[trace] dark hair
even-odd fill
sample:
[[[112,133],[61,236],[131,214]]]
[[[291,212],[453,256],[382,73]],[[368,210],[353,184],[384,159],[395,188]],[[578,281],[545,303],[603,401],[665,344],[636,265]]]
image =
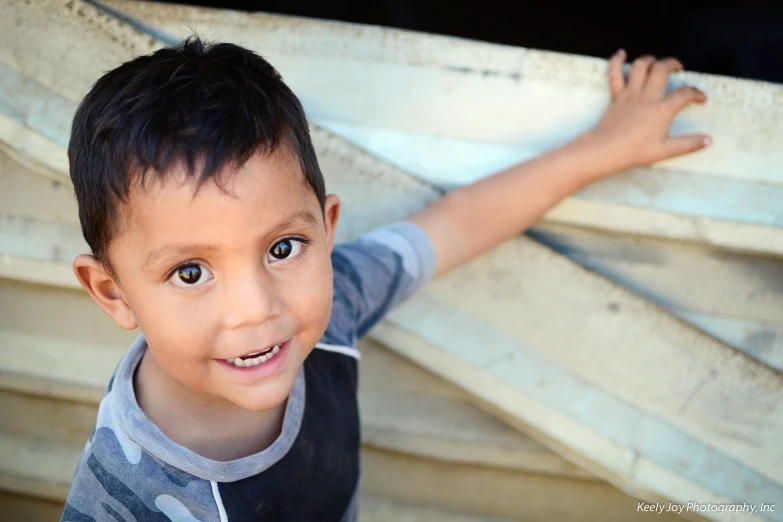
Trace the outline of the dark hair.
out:
[[[324,208],[325,185],[311,141],[304,111],[299,101],[274,68],[261,57],[251,51],[229,43],[206,43],[194,35],[176,47],[165,48],[122,64],[99,79],[79,105],[74,117],[68,150],[71,178],[74,185],[83,235],[93,254],[112,270],[105,252],[117,231],[119,203],[127,201],[132,182],[143,184],[148,173],[162,179],[170,167],[179,164],[187,167],[188,175],[196,178],[199,186],[228,166],[239,168],[256,152],[271,153],[281,145],[287,146],[299,160],[307,182]]]

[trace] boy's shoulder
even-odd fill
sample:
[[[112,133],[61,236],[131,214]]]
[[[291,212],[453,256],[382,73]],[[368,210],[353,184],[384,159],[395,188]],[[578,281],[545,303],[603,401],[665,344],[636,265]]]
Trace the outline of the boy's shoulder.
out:
[[[166,437],[146,418],[133,397],[132,384],[133,374],[146,348],[146,341],[140,335],[124,355],[110,380],[99,406],[95,427],[80,458],[62,517],[62,522],[94,522],[104,520],[144,520],[166,522],[172,520],[185,520],[184,514],[192,514],[191,520],[222,522],[210,481],[187,472],[174,465],[177,453],[160,442]],[[166,453],[162,460],[155,455],[160,452]]]
[[[409,222],[398,222],[375,229],[352,242],[336,245],[332,254],[334,285],[333,310],[326,337],[337,344],[355,346],[357,339],[362,336],[390,310],[414,293],[432,276],[435,268],[435,257],[433,245],[425,233],[417,226]]]
[[[210,482],[191,475],[156,458],[128,435],[124,425],[136,412],[124,410],[120,382],[124,377],[122,370],[137,349],[138,339],[124,357],[109,384],[106,393],[100,403],[95,427],[80,458],[62,517],[63,522],[88,522],[104,520],[127,520],[129,514],[134,520],[168,521],[167,515],[173,509],[194,514],[196,520],[220,521],[219,512],[204,513],[206,503],[202,500],[212,496]]]

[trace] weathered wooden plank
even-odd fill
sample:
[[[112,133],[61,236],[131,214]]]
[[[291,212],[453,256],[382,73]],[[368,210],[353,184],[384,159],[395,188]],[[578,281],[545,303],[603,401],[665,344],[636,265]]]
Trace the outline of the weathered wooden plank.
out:
[[[403,320],[412,330],[394,327],[395,316],[379,326],[374,335],[421,365],[450,379],[493,406],[493,412],[504,414],[507,420],[525,419],[515,425],[529,432],[543,433],[547,444],[583,465],[641,497],[648,498],[663,490],[670,500],[684,503],[695,497],[703,502],[749,502],[757,504],[780,495],[778,483],[748,467],[745,459],[734,459],[724,453],[727,442],[737,442],[736,426],[727,426],[724,417],[706,446],[703,435],[710,422],[700,419],[700,439],[689,435],[682,428],[660,420],[656,412],[650,412],[617,397],[616,387],[610,382],[607,390],[546,360],[539,353],[520,355],[520,348],[505,342],[489,328],[484,332],[465,315],[453,316],[447,324],[430,302],[425,305],[430,320],[451,332],[448,340],[439,340],[438,346],[420,340],[424,331],[433,331],[419,324],[412,326],[408,315]],[[646,374],[660,381],[655,389],[645,389],[645,397],[654,393],[665,396],[665,388],[683,384],[681,376],[666,379],[652,367]],[[710,405],[726,398],[710,389]],[[483,355],[489,344],[493,348],[487,359],[476,361],[475,353]],[[724,408],[738,418],[737,406],[733,404]],[[745,420],[757,426],[769,419]],[[579,349],[595,355],[595,351],[583,345]],[[602,462],[603,469],[592,468],[591,463]],[[458,353],[444,357],[451,347]],[[620,361],[615,368],[628,368]],[[670,360],[667,353],[663,353],[662,360]]]
[[[0,331],[0,352],[3,358],[2,369],[3,375],[21,376],[32,382],[45,382],[55,386],[60,383],[67,385],[93,388],[99,390],[104,389],[123,352],[121,350],[81,343],[4,331]],[[15,381],[5,380],[6,386]],[[36,363],[36,361],[47,361],[47,364]]]
[[[408,455],[370,449],[363,453],[363,472],[362,493],[380,495],[390,500],[437,506],[448,506],[455,510],[498,516],[533,522],[547,522],[559,520],[619,522],[665,520],[676,522],[684,519],[670,513],[654,514],[637,511],[638,502],[615,489],[607,488],[603,483],[575,481],[541,475],[521,477],[514,470],[498,470],[485,467],[446,462],[431,462]]]
[[[12,216],[5,214],[0,216],[0,241],[3,253],[12,257],[30,258],[57,263],[68,264],[78,255],[90,251],[83,239],[80,229],[75,226],[66,223],[48,222]]]
[[[66,447],[83,448],[87,442],[95,423],[97,412],[97,405],[73,401],[53,400],[49,397],[0,389],[0,412],[2,412],[4,421],[0,430],[3,435]]]
[[[639,208],[696,219],[760,226],[779,227],[783,221],[778,202],[783,194],[783,186],[674,169],[659,167],[634,169],[593,184],[573,196],[574,200],[617,206],[629,216],[643,216],[635,210]],[[346,139],[401,169],[444,187],[454,187],[475,181],[486,175],[534,156],[541,152],[523,147],[502,147],[492,143],[474,142],[429,136],[419,133],[393,131],[362,125],[350,125],[339,122],[318,122],[326,129]],[[589,216],[580,216],[581,206],[565,204],[550,219],[566,214],[568,221],[589,220]],[[709,233],[705,232],[700,240],[708,241]],[[672,238],[678,230],[668,231]]]
[[[13,494],[4,492],[0,492],[0,506],[4,506],[0,513],[0,522],[59,522],[64,508],[63,504],[59,502],[26,496]]]
[[[52,172],[47,176],[35,176],[36,172],[27,165],[22,164],[15,158],[0,150],[0,212],[7,215],[68,223],[74,225],[79,225],[77,205],[71,184],[45,178],[56,176]]]
[[[608,234],[572,227],[542,225],[535,228],[530,235],[589,269],[605,272],[626,286],[639,288],[638,292],[667,306],[680,306],[698,312],[772,323],[780,320],[783,303],[783,286],[779,276],[783,263],[780,259],[731,253],[698,245],[647,238]]]
[[[783,264],[779,259],[730,253],[698,245],[602,233],[583,229],[541,224],[531,231],[530,235],[580,264],[629,289],[728,344],[738,348],[773,368],[783,371],[783,287],[780,283]]]
[[[35,172],[49,176],[58,181],[69,183],[68,170],[67,146],[70,130],[70,123],[77,106],[76,102],[64,98],[56,92],[37,84],[34,79],[25,76],[19,71],[0,62],[0,90],[3,94],[3,103],[0,103],[0,139],[3,143],[7,153],[12,154],[16,159],[33,165],[38,164],[42,168],[32,168]]]
[[[32,496],[64,501],[67,496],[82,448],[40,443],[34,440],[15,437],[0,433],[0,490]]]
[[[419,368],[368,339],[360,341],[362,356],[360,363],[360,392],[359,397],[363,426],[363,441],[367,445],[423,457],[488,467],[503,468],[592,480],[595,476],[558,457],[541,445],[488,414],[475,408],[465,392]]]
[[[23,258],[17,258],[5,255],[0,260],[0,277],[14,280],[51,285],[66,288],[79,289],[81,288],[73,272],[69,266],[59,263],[40,261]]]
[[[160,47],[160,42],[122,23],[81,1],[53,0],[26,2],[19,0],[4,0],[4,15],[0,20],[0,99],[0,139],[16,156],[45,167],[36,171],[45,174],[54,173],[58,180],[67,182],[68,163],[64,148],[70,127],[70,118],[77,104],[102,73],[140,54],[146,54]]]
[[[149,53],[162,46],[158,41],[122,23],[81,1],[59,0],[40,0],[32,3],[22,0],[3,0],[5,14],[0,20],[0,63],[19,72],[28,80],[56,92],[66,100],[78,103],[101,74],[136,56]]]
[[[671,311],[691,324],[724,342],[730,345],[737,347],[749,355],[779,371],[783,371],[783,328],[778,324],[763,324],[753,321],[731,319],[711,314],[702,314],[683,309],[678,310],[672,307]]]
[[[105,348],[120,350],[126,349],[135,338],[138,332],[121,330],[110,318],[100,311],[84,292],[42,285],[23,283],[0,278],[0,330],[10,333],[19,334],[31,339],[39,338],[58,339],[62,342],[77,345],[85,344],[96,349]]]
[[[68,163],[66,150],[58,144],[41,136],[37,130],[23,125],[1,113],[0,114],[0,149],[15,156],[19,160],[27,163],[31,169],[39,174],[48,175],[55,181],[67,182]]]
[[[23,74],[18,70],[0,62],[0,89],[4,95],[0,101],[0,112],[23,125],[30,128],[37,129],[43,138],[54,142],[63,147],[67,147],[71,120],[76,107],[73,101],[64,99],[60,96],[49,96],[52,91],[40,85],[32,78]]]
[[[502,522],[502,519],[473,516],[453,511],[449,511],[388,501],[382,498],[364,496],[360,499],[358,516],[360,520],[368,522]]]

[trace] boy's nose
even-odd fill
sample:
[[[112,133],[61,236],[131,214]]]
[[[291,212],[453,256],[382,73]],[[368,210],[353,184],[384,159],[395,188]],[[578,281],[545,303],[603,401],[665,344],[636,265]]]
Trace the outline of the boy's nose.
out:
[[[282,302],[277,296],[273,282],[268,280],[262,275],[254,274],[254,276],[234,280],[230,290],[225,293],[224,310],[224,326],[229,329],[235,329],[250,326],[258,326],[282,314]]]

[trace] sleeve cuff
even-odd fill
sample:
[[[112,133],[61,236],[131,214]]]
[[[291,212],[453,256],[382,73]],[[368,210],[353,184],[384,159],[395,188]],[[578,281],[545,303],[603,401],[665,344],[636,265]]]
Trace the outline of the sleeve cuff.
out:
[[[402,257],[404,270],[416,281],[415,285],[417,289],[431,279],[435,270],[435,252],[433,244],[425,232],[419,226],[407,221],[403,221],[384,226],[365,234],[359,241],[368,241],[382,244]]]

